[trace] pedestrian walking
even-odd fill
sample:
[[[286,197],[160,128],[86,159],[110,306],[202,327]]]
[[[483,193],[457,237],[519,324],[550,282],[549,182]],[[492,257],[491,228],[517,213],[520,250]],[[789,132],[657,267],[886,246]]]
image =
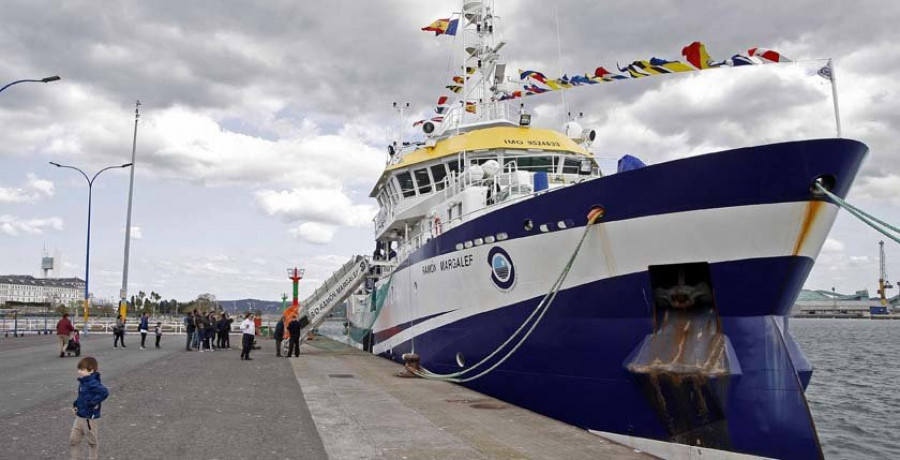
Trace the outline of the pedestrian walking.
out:
[[[97,460],[99,456],[99,440],[98,433],[102,402],[110,395],[107,389],[101,382],[98,363],[94,357],[85,357],[80,360],[77,366],[79,386],[77,399],[73,403],[73,411],[75,419],[70,435],[70,457],[74,460],[82,458],[82,442],[86,439],[89,449],[90,459]]]
[[[121,342],[122,348],[126,348],[124,341],[126,322],[127,321],[123,314],[116,318],[116,323],[113,329],[114,337],[114,348],[118,348],[118,344]]]
[[[276,344],[276,357],[281,357],[282,355],[281,349],[284,336],[284,323],[283,318],[280,318],[275,327],[273,336]]]
[[[60,358],[64,358],[67,345],[71,335],[76,329],[69,319],[68,313],[64,313],[58,322],[56,328],[57,335],[60,347],[60,352],[59,354]]]
[[[141,335],[141,344],[140,349],[145,351],[145,344],[147,335],[149,331],[149,314],[144,311],[141,316],[138,329]]]
[[[196,328],[195,327],[193,314],[190,312],[185,315],[184,322],[186,329],[186,340],[185,351],[192,351],[191,348],[192,343]]]
[[[161,322],[157,322],[157,323],[154,330],[155,334],[155,348],[159,349],[160,348],[160,344],[162,333],[161,326]]]
[[[245,318],[240,325],[240,329],[242,333],[242,345],[241,360],[251,360],[250,355],[251,350],[255,334],[255,326],[252,317],[252,313],[249,312],[245,314]]]
[[[291,320],[288,326],[288,331],[290,336],[289,341],[289,347],[287,357],[291,357],[292,353],[295,357],[299,357],[299,341],[302,330],[302,326],[297,315],[294,315]]]

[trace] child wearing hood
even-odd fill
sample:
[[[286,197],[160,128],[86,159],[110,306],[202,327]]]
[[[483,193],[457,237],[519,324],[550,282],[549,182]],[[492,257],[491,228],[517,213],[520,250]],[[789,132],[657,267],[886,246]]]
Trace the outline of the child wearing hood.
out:
[[[101,382],[97,360],[92,357],[85,357],[77,364],[79,386],[77,399],[73,403],[73,412],[76,416],[70,436],[70,455],[73,460],[81,458],[82,439],[86,437],[90,452],[90,458],[94,460],[98,459],[99,453],[98,428],[98,419],[100,418],[101,404],[108,396],[108,390]]]

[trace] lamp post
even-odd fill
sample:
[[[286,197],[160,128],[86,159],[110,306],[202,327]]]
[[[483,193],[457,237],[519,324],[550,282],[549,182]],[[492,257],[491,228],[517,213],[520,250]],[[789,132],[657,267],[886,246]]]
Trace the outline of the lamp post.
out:
[[[89,307],[89,272],[90,250],[90,233],[91,215],[92,193],[92,185],[97,177],[106,170],[118,168],[125,168],[131,166],[131,163],[106,167],[100,170],[90,178],[86,173],[77,167],[59,164],[51,161],[50,164],[60,168],[72,169],[78,171],[87,181],[89,189],[88,214],[87,219],[86,255],[85,278],[85,289],[83,309],[84,321],[84,331],[86,334],[88,329]]]
[[[0,88],[0,92],[1,92],[11,86],[21,83],[31,82],[34,83],[47,83],[60,80],[61,78],[58,76],[50,76],[40,79],[27,79],[19,80],[11,82]]]

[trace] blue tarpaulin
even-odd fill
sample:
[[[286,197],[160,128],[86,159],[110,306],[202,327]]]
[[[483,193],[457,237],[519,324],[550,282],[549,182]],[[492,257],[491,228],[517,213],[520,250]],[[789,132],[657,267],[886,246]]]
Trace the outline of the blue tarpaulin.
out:
[[[618,160],[618,164],[617,171],[619,173],[633,170],[642,168],[646,166],[641,160],[633,156],[627,154]]]

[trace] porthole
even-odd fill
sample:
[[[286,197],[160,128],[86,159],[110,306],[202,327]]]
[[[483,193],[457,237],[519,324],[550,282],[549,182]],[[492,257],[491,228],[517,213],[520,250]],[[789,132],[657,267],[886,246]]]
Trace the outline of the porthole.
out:
[[[487,243],[489,244],[494,242],[495,241],[495,237],[493,236],[488,236],[484,238],[485,243]]]
[[[483,238],[476,238],[474,241],[474,245],[477,246],[479,246],[483,244],[484,242]]]
[[[502,232],[497,234],[497,240],[500,241],[506,240],[508,238],[508,234],[504,232]]]
[[[465,367],[465,360],[464,355],[460,352],[459,351],[456,355],[456,359],[457,365],[461,368]]]
[[[469,240],[464,243],[464,247],[467,249],[472,248],[473,246],[473,241]]]
[[[534,228],[534,224],[532,220],[530,219],[525,219],[523,223],[523,226],[526,231],[530,231]]]
[[[463,243],[458,243],[455,245],[455,249],[458,250],[462,250],[464,247]]]

